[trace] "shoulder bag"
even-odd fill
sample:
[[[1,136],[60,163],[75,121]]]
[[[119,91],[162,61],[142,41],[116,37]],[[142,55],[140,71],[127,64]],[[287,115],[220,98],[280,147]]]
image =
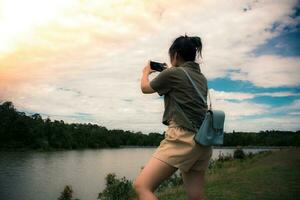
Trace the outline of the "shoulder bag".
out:
[[[207,111],[203,120],[203,115],[202,117],[202,122],[200,128],[196,128],[191,120],[190,120],[185,116],[192,125],[196,131],[195,136],[194,134],[194,139],[196,143],[206,146],[218,145],[222,145],[224,140],[224,135],[223,128],[224,130],[225,113],[221,110],[216,110],[212,109],[211,99],[209,95],[210,101],[210,107]],[[178,67],[182,70],[183,70],[195,89],[202,100],[206,105],[207,103],[203,96],[196,86],[192,79],[186,70],[181,67]],[[185,115],[181,108],[174,98],[175,101],[177,106],[183,113]]]

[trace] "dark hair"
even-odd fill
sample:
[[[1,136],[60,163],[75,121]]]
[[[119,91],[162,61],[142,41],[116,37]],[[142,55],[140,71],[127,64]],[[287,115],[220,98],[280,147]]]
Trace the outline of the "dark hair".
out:
[[[197,51],[200,55],[202,59],[202,55],[201,53],[202,49],[202,45],[201,38],[197,36],[192,37],[188,37],[185,33],[185,36],[181,36],[177,38],[173,41],[173,43],[169,49],[169,54],[171,58],[174,58],[175,53],[177,52],[177,56],[178,55],[185,61],[194,61],[196,57]]]

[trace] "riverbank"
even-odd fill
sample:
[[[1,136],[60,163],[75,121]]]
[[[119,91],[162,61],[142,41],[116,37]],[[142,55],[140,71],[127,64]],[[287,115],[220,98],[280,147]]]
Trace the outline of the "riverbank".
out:
[[[300,147],[294,148],[282,149],[278,151],[268,151],[257,154],[250,158],[243,160],[233,160],[223,162],[219,168],[212,170],[208,170],[205,177],[205,186],[204,190],[205,196],[204,200],[250,200],[254,199],[265,200],[281,200],[285,199],[292,200],[297,199],[300,195],[300,173],[299,169],[300,165]],[[183,186],[179,186],[160,192],[155,192],[160,200],[179,200],[186,199],[186,195]]]

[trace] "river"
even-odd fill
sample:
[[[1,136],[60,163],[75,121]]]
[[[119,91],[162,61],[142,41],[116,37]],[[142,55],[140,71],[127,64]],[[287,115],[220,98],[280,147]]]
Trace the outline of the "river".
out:
[[[105,178],[108,173],[114,172],[120,178],[124,176],[128,179],[134,180],[142,166],[145,164],[155,150],[155,148],[142,148],[140,147],[132,148],[125,147],[117,149],[103,149],[71,150],[43,152],[31,151],[0,151],[0,200],[56,200],[59,196],[65,185],[71,185],[74,192],[73,197],[83,200],[96,200],[98,195],[105,187]],[[212,159],[216,159],[220,153],[227,155],[233,153],[234,148],[214,148]],[[246,153],[278,149],[265,147],[266,148],[242,148]]]

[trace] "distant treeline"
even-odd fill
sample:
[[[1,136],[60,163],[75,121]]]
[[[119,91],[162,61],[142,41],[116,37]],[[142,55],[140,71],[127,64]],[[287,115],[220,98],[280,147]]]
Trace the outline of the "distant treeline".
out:
[[[157,146],[163,138],[164,134],[154,133],[149,133],[149,135],[143,134],[140,132],[133,132],[115,129],[109,131],[107,128],[90,123],[86,124],[74,123],[68,124],[61,120],[60,121],[56,120],[52,121],[48,118],[44,119],[38,114],[34,114],[30,116],[26,116],[24,112],[17,112],[12,102],[6,101],[0,105],[0,147],[19,147],[40,148],[44,149],[51,148],[60,149],[58,148],[68,149],[91,148],[119,147],[122,145],[134,146],[138,145],[143,146]]]
[[[45,149],[69,149],[92,148],[118,147],[123,146],[158,146],[160,142],[164,137],[164,133],[150,133],[147,135],[140,132],[134,132],[117,129],[109,130],[105,127],[90,123],[86,124],[74,123],[69,124],[60,119],[60,121],[56,120],[52,121],[48,118],[44,119],[37,113],[30,116],[25,115],[25,113],[16,110],[12,102],[7,101],[0,104],[0,148],[20,148]],[[248,145],[257,146],[300,146],[300,131],[293,132],[289,131],[273,131],[261,131],[258,133],[241,132],[225,133],[224,138],[224,146],[235,146],[239,145],[244,146]]]

